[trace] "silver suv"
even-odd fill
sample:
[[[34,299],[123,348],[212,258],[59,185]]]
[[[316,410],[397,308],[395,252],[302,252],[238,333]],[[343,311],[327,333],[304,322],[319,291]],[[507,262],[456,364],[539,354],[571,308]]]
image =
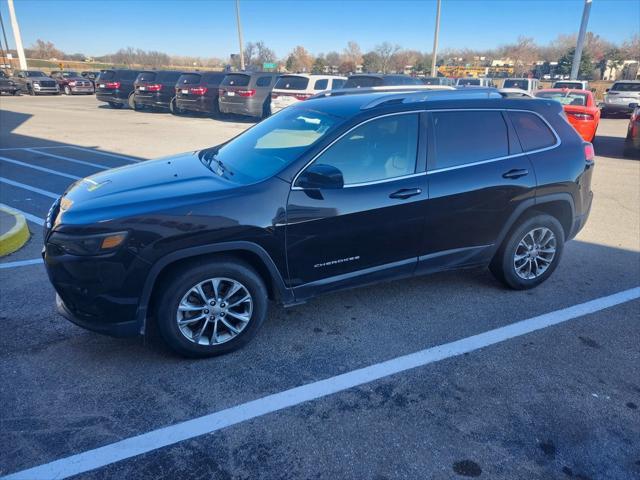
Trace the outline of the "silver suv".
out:
[[[58,95],[60,92],[57,81],[48,76],[43,71],[29,70],[20,71],[16,71],[12,79],[20,86],[22,91],[32,95],[47,93]]]
[[[604,102],[601,109],[602,116],[611,113],[630,113],[634,110],[631,104],[640,104],[640,81],[630,81],[616,81],[611,88],[606,90],[604,97]]]

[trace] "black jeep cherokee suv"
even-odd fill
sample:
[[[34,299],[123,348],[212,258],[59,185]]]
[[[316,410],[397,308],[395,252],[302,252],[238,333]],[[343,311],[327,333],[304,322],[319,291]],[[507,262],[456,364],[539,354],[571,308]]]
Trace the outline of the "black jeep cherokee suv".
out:
[[[251,340],[265,318],[269,299],[291,306],[327,291],[383,280],[484,264],[511,289],[532,288],[547,279],[559,264],[565,241],[575,236],[587,219],[592,199],[593,150],[564,119],[561,104],[550,100],[503,99],[494,90],[468,89],[464,91],[366,93],[308,100],[279,112],[226,143],[211,148],[106,171],[74,183],[52,207],[46,221],[44,258],[60,312],[71,321],[90,330],[116,335],[142,334],[152,318],[170,347],[187,356],[205,356],[229,352]]]

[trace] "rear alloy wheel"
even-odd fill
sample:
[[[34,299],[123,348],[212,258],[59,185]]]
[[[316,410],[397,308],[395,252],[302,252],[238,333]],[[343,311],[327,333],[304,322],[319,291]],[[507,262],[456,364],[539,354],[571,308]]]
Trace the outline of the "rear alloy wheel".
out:
[[[135,98],[134,93],[131,93],[128,98],[128,105],[130,109],[138,111],[140,108],[136,102],[135,103]]]
[[[230,352],[243,346],[254,336],[266,317],[268,301],[266,287],[255,271],[243,263],[232,260],[222,260],[206,265],[193,265],[172,276],[170,281],[163,290],[157,308],[158,328],[163,338],[172,349],[183,355],[191,357],[204,357],[218,355]]]
[[[177,101],[175,97],[171,100],[169,107],[170,112],[175,115],[180,115],[185,114],[183,110],[178,108],[176,103]]]
[[[72,93],[71,88],[67,85],[64,86],[64,91],[65,95],[72,95]]]
[[[526,289],[535,287],[547,279],[558,265],[564,247],[564,230],[557,219],[549,215],[539,214],[523,222],[510,233],[497,253],[490,266],[491,272],[508,286],[514,289]]]

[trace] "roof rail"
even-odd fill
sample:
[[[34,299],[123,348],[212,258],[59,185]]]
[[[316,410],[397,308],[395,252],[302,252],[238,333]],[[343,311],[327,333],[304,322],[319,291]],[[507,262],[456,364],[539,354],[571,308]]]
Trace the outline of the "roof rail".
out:
[[[454,90],[454,86],[438,85],[392,85],[390,86],[364,87],[360,88],[343,88],[332,90],[326,90],[318,93],[311,97],[313,99],[329,97],[330,96],[339,96],[353,94],[381,93],[388,92],[407,92],[414,91],[437,90]]]
[[[476,88],[474,89],[434,90],[428,92],[420,91],[412,91],[408,92],[382,96],[362,106],[361,110],[369,109],[386,105],[404,103],[404,104],[422,102],[430,100],[470,99],[500,99],[504,97],[494,88]]]

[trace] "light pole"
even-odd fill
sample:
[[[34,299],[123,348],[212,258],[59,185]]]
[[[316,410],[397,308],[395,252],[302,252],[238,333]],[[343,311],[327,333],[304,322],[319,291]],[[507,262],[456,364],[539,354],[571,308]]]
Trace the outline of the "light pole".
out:
[[[240,13],[239,0],[236,0],[237,27],[238,31],[239,42],[239,46],[240,52],[239,50],[240,60],[240,67],[241,71],[245,71],[245,65],[243,47],[242,28],[241,30]]]
[[[13,0],[7,0],[10,17],[16,48],[18,54],[20,67],[21,70],[27,70],[28,68],[24,51],[21,38],[20,32],[17,20],[14,7]]]
[[[592,0],[585,0],[585,1],[579,34],[576,47],[574,54],[571,72],[570,77],[571,80],[576,80],[579,72],[579,70],[586,32],[590,11]]]
[[[437,74],[436,60],[438,47],[439,27],[440,22],[441,0],[437,0],[437,4],[436,23],[435,28],[433,48],[432,57],[431,76],[436,78]]]

